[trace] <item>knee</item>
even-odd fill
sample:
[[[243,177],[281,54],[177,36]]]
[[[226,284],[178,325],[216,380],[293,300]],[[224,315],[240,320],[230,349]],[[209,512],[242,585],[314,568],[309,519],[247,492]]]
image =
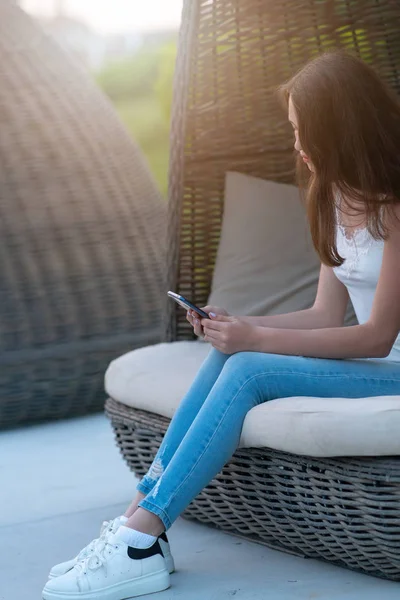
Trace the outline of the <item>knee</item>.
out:
[[[226,366],[237,372],[241,371],[249,373],[268,372],[274,373],[275,371],[279,371],[291,369],[293,366],[293,361],[298,361],[300,357],[295,357],[270,353],[252,352],[239,352],[230,356],[227,361]]]
[[[244,389],[260,401],[273,397],[274,381],[276,375],[280,370],[282,357],[273,354],[250,352],[239,352],[230,356],[222,372],[224,376],[226,384],[233,385],[238,389]]]
[[[257,358],[257,354],[252,352],[240,352],[230,356],[226,362],[221,374],[225,378],[225,383],[239,388],[244,386],[248,387],[252,385],[256,385],[256,375],[259,374],[262,369]],[[265,363],[263,366],[265,371]]]
[[[225,369],[235,372],[249,373],[255,370],[256,358],[257,354],[253,352],[239,352],[230,356],[226,362]]]

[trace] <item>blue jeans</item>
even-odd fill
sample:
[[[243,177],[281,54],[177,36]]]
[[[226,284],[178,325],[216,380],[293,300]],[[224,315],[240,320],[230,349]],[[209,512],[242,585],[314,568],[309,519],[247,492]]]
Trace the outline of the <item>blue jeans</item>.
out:
[[[243,423],[247,412],[258,404],[274,399],[293,396],[338,397],[357,398],[371,396],[400,394],[400,363],[380,360],[333,360],[250,352],[240,352],[229,356],[212,349],[200,369],[193,383],[177,409],[151,467],[139,484],[137,489],[147,496],[138,505],[157,515],[168,529],[196,496],[216,475],[229,460],[238,447]]]

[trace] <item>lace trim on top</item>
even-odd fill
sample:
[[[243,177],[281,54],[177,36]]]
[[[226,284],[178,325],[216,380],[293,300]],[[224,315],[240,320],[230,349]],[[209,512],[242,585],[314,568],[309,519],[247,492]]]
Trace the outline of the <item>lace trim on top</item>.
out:
[[[361,257],[367,255],[376,240],[372,237],[367,228],[359,228],[353,231],[351,237],[347,237],[345,228],[338,223],[338,228],[341,234],[340,239],[342,244],[338,244],[338,250],[341,255],[341,245],[342,245],[345,251],[345,261],[342,266],[344,270],[346,277],[350,278],[352,274],[357,268]]]
[[[337,237],[339,255],[341,252],[341,245],[343,248],[345,256],[345,260],[342,266],[344,270],[346,277],[350,278],[352,274],[357,268],[360,258],[368,253],[374,243],[375,242],[379,242],[373,238],[366,227],[354,228],[349,238],[346,228],[340,223],[340,210],[336,205],[336,221],[337,229],[341,235]]]

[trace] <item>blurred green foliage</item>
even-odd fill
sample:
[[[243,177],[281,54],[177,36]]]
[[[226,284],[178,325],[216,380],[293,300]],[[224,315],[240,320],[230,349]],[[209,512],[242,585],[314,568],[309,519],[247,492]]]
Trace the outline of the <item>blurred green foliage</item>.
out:
[[[124,59],[106,64],[96,75],[97,82],[113,103],[121,119],[145,155],[155,179],[162,193],[166,197],[167,191],[169,148],[169,134],[172,99],[172,85],[176,54],[176,41],[173,40],[149,47],[144,46],[134,54]]]

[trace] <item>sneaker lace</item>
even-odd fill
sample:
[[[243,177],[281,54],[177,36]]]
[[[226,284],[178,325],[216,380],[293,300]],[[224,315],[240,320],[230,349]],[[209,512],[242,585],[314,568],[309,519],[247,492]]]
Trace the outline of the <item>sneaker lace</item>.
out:
[[[107,560],[108,556],[114,553],[120,546],[108,542],[106,538],[102,540],[98,540],[91,555],[82,560],[74,566],[79,578],[88,575],[90,571],[94,571],[104,566],[106,576],[108,575],[107,570]]]
[[[104,521],[100,533],[100,537],[93,540],[84,548],[80,552],[77,557],[77,561],[81,561],[85,559],[90,555],[92,555],[95,551],[97,544],[102,542],[110,532],[112,532],[115,521],[115,519],[108,521]]]

